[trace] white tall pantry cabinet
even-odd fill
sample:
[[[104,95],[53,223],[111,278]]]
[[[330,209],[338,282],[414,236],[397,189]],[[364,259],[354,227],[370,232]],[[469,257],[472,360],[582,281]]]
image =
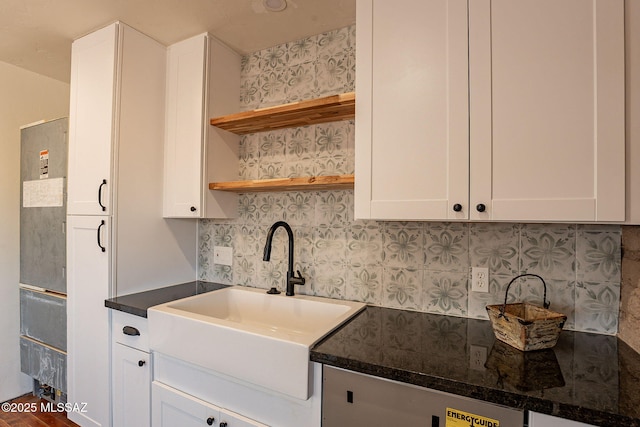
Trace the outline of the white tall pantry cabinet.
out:
[[[602,222],[624,220],[625,185],[624,84],[624,0],[404,0],[393,2],[378,0],[357,1],[357,72],[355,217],[361,218],[412,220],[457,220]]]
[[[110,406],[110,366],[109,311],[104,305],[104,299],[191,280],[196,277],[196,224],[191,221],[162,219],[163,145],[166,48],[148,37],[121,23],[115,23],[73,42],[72,49],[68,190],[67,247],[68,397],[70,403],[87,403],[85,412],[70,412],[68,418],[82,426],[107,426],[111,425]]]

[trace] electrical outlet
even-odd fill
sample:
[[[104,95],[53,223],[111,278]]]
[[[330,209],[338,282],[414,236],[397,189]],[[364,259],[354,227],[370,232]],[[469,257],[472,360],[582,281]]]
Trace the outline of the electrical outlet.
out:
[[[483,371],[486,369],[485,366],[487,359],[487,348],[484,346],[470,345],[470,368],[474,370]]]
[[[217,264],[230,266],[232,265],[233,251],[231,247],[214,246],[214,264]]]
[[[478,267],[472,267],[472,292],[489,292],[489,275],[488,268]]]

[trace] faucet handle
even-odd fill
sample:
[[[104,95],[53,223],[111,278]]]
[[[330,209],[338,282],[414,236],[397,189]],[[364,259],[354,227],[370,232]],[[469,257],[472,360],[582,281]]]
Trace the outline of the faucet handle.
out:
[[[297,285],[304,285],[305,283],[305,279],[306,278],[302,277],[300,270],[296,270],[297,274],[297,276],[296,278],[295,273],[292,278],[293,280],[294,278],[293,283]]]

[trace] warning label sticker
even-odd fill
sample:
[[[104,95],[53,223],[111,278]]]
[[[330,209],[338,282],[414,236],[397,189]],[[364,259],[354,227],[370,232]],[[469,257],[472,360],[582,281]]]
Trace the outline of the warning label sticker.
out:
[[[44,150],[40,151],[40,171],[39,175],[40,179],[44,179],[48,178],[49,174],[49,151],[47,150]]]
[[[497,420],[481,416],[465,412],[451,408],[446,408],[446,422],[445,427],[499,427],[500,425],[499,419]]]

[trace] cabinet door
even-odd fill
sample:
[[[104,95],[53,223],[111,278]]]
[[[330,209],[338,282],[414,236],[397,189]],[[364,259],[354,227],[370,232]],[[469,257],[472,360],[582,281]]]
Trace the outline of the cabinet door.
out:
[[[173,427],[177,426],[186,427],[200,427],[206,425],[218,427],[268,427],[264,424],[260,423],[196,398],[180,391],[154,381],[152,385],[152,422],[153,427]]]
[[[109,267],[110,249],[109,237],[110,229],[110,217],[80,216],[67,216],[67,348],[68,402],[86,403],[86,412],[69,412],[68,418],[83,426],[110,426],[109,393],[110,376],[109,361],[110,352],[108,311],[103,302],[110,297]]]
[[[149,353],[129,347],[119,343],[115,343],[113,351],[114,380],[113,385],[113,425],[124,427],[139,427],[150,426],[151,396],[151,361]]]
[[[73,42],[70,96],[68,181],[67,214],[105,215],[110,213],[111,195],[111,170],[114,115],[114,90],[116,78],[116,47],[118,35],[118,24],[113,24]]]
[[[625,176],[624,171],[624,13],[622,0],[477,0],[469,3],[471,190],[471,219],[531,221],[624,221]],[[479,203],[487,206],[483,213],[474,209]]]
[[[186,40],[169,47],[167,57],[167,85],[165,142],[164,203],[164,217],[200,217],[202,207],[201,190],[203,165],[202,161],[203,151],[205,112],[204,108],[206,75],[207,38],[204,34]]]
[[[152,385],[152,423],[153,427],[172,427],[176,426],[187,427],[201,427],[207,425],[219,426],[219,408],[215,406],[189,395],[161,384],[154,381]]]
[[[209,191],[208,182],[238,180],[238,152],[239,136],[210,126],[208,120],[210,115],[216,116],[238,112],[239,107],[240,69],[240,56],[207,34],[201,34],[168,47],[167,64],[167,89],[164,164],[163,217],[227,218],[237,216],[237,195],[219,191]]]
[[[468,217],[468,67],[467,0],[402,0],[391,2],[383,0],[357,1],[357,47],[356,161],[355,218],[396,219],[463,219]],[[460,204],[460,211],[452,210],[455,204]]]

